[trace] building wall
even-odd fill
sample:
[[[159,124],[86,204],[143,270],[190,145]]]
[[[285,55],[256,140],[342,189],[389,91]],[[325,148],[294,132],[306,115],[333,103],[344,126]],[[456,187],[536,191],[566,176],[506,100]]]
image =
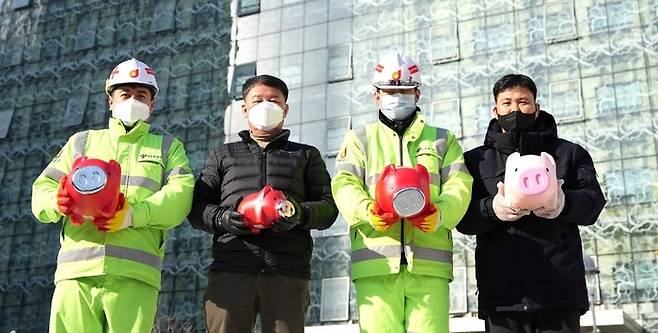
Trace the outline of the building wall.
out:
[[[5,0],[0,2],[0,332],[46,332],[53,288],[53,277],[59,245],[60,224],[42,225],[32,217],[30,208],[31,186],[36,177],[72,134],[82,129],[106,127],[109,114],[104,84],[112,68],[122,61],[135,57],[150,65],[155,71],[160,89],[153,118],[153,131],[172,134],[182,140],[195,173],[200,171],[209,149],[223,141],[223,111],[228,102],[226,81],[230,43],[231,21],[228,1],[203,2],[186,0],[34,1]],[[185,328],[203,329],[200,296],[206,285],[206,268],[211,257],[209,237],[185,224],[169,232],[166,258],[163,266],[163,284],[160,296],[157,331],[183,332]]]
[[[553,114],[559,122],[560,136],[584,146],[592,155],[608,204],[596,225],[580,229],[585,253],[597,259],[602,274],[589,285],[603,308],[621,308],[651,331],[658,331],[658,273],[657,256],[658,168],[656,154],[658,119],[658,0],[555,0],[551,1],[507,0],[328,0],[233,0],[235,18],[231,59],[233,86],[239,87],[243,78],[257,73],[277,75],[289,84],[291,109],[286,123],[295,139],[315,145],[323,152],[329,168],[333,168],[335,155],[346,131],[376,119],[376,111],[369,82],[377,58],[391,50],[405,52],[418,62],[422,75],[420,108],[432,124],[448,128],[458,135],[464,148],[469,149],[481,144],[491,115],[493,83],[507,72],[522,72],[534,78],[539,88],[538,100],[543,109]],[[345,223],[340,219],[332,229],[316,234],[312,278],[312,301],[307,323],[315,325],[357,319],[353,288],[348,286],[349,242]],[[451,283],[451,307],[455,317],[477,311],[474,259],[475,239],[455,232],[455,281]],[[230,141],[246,126],[239,112],[239,100],[226,112],[225,131]]]
[[[233,140],[246,123],[239,111],[240,100],[232,101],[246,77],[266,73],[282,77],[291,87],[287,125],[294,139],[315,145],[323,152],[329,169],[333,170],[334,158],[346,130],[377,119],[369,79],[377,58],[390,49],[405,52],[418,62],[423,78],[421,109],[432,123],[455,131],[466,150],[481,143],[492,106],[491,86],[503,73],[520,72],[533,76],[539,87],[539,104],[559,120],[560,136],[583,145],[592,155],[609,204],[596,225],[580,229],[586,254],[596,257],[602,273],[590,286],[604,308],[621,308],[651,331],[658,331],[657,205],[658,173],[656,146],[658,123],[658,0],[513,0],[244,0],[201,2],[186,0],[138,1],[48,1],[0,0],[0,331],[43,332],[47,324],[60,226],[38,224],[30,214],[31,183],[71,134],[83,129],[105,127],[108,114],[103,82],[115,64],[134,56],[154,67],[161,90],[153,123],[155,131],[174,134],[183,141],[197,175],[209,149],[226,139]],[[205,275],[211,258],[209,237],[184,224],[169,233],[156,330],[203,331],[201,298],[206,285]],[[357,320],[353,289],[349,281],[349,244],[345,222],[340,217],[333,228],[315,234],[308,326]],[[455,280],[451,285],[452,312],[456,317],[477,311],[473,253],[475,240],[455,232]]]

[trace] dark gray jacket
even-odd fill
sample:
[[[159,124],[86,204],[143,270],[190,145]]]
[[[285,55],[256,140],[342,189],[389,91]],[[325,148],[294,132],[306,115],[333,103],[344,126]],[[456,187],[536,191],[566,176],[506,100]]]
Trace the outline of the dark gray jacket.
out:
[[[318,150],[312,146],[288,141],[290,131],[284,130],[280,136],[271,142],[263,149],[250,137],[248,130],[238,133],[243,140],[221,145],[211,151],[195,187],[192,209],[188,219],[193,227],[213,234],[213,262],[210,269],[217,271],[240,272],[273,272],[303,278],[310,279],[310,262],[313,244],[309,229],[325,229],[331,226],[337,217],[338,211],[331,194],[329,174]],[[270,229],[263,229],[259,235],[237,236],[225,232],[221,226],[220,217],[223,211],[230,207],[235,207],[240,198],[260,190],[267,184],[280,191],[297,202],[303,211],[303,219],[301,224],[288,231],[275,232]]]
[[[549,114],[542,111],[531,130],[522,135],[503,133],[495,118],[490,122],[484,145],[465,153],[465,161],[468,169],[474,179],[472,200],[465,216],[457,227],[460,232],[470,235],[477,235],[476,260],[476,273],[478,289],[479,315],[482,319],[492,312],[503,311],[531,311],[556,307],[580,308],[583,314],[589,308],[584,272],[579,225],[591,225],[596,221],[605,204],[605,200],[598,181],[591,157],[581,146],[557,137],[557,128],[554,118]],[[506,158],[512,153],[517,151],[523,154],[538,154],[543,151],[552,155],[556,162],[557,179],[564,179],[565,208],[555,220],[542,219],[532,214],[513,222],[503,222],[496,217],[492,207],[493,198],[497,192],[497,183],[504,180]]]

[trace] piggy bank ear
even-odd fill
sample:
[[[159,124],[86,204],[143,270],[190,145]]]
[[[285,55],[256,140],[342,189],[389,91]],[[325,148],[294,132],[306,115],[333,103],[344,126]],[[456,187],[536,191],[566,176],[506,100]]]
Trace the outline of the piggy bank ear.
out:
[[[507,166],[518,164],[518,162],[521,157],[520,153],[516,152],[515,152],[508,156],[506,163],[506,167]]]
[[[78,155],[75,159],[73,163],[73,167],[74,167],[80,163],[81,163],[88,158],[87,157],[82,155]]]
[[[259,197],[263,198],[271,192],[274,191],[274,190],[271,185],[267,184],[269,185],[264,186],[261,190],[259,194]]]
[[[121,169],[121,168],[120,164],[116,161],[112,159],[108,162],[109,166],[109,169],[112,170],[118,171],[119,174]]]
[[[419,163],[420,164],[417,164],[415,168],[418,174],[424,177],[429,177],[429,173],[427,169],[423,165]]]
[[[549,154],[545,152],[542,152],[541,155],[542,159],[549,165],[551,165],[554,169],[555,167],[555,162],[553,157]]]
[[[391,164],[389,164],[383,169],[379,177],[379,180],[383,179],[386,176],[391,173],[394,173],[395,171],[395,165]]]

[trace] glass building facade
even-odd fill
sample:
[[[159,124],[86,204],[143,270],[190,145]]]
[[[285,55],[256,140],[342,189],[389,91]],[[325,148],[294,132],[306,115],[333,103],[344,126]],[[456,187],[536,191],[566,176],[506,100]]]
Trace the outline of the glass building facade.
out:
[[[0,134],[0,332],[47,332],[48,321],[61,224],[43,225],[31,216],[30,202],[32,182],[73,133],[87,128],[106,128],[109,115],[104,85],[111,70],[122,61],[135,57],[152,66],[160,88],[152,127],[155,132],[172,134],[183,141],[194,171],[198,174],[205,161],[208,150],[223,141],[223,112],[228,100],[227,85],[231,27],[230,3],[226,1],[205,2],[180,0],[136,1],[117,0],[105,1],[29,1],[7,0],[0,3]],[[206,285],[205,274],[211,257],[209,237],[193,229],[186,222],[169,232],[156,330],[174,332],[199,331],[204,327],[200,298]]]
[[[259,73],[279,76],[290,86],[290,111],[285,125],[292,130],[292,139],[319,147],[331,172],[345,132],[377,119],[369,81],[377,58],[391,50],[404,52],[418,62],[423,80],[420,108],[432,124],[453,130],[466,150],[481,144],[491,114],[493,82],[508,72],[522,72],[537,82],[539,104],[558,119],[560,136],[584,146],[593,157],[608,204],[595,226],[581,228],[584,252],[595,259],[601,272],[589,285],[600,309],[621,309],[650,332],[658,331],[658,0],[230,0],[206,2],[182,0],[140,1],[30,1],[0,0],[0,271],[0,331],[45,332],[53,287],[52,280],[58,245],[59,226],[37,224],[30,213],[30,193],[33,180],[72,133],[84,129],[105,127],[108,114],[103,86],[110,69],[121,61],[134,56],[154,67],[161,90],[153,123],[155,131],[173,134],[182,140],[197,175],[209,149],[226,140],[235,140],[246,123],[240,112],[240,88],[245,79]],[[201,300],[206,284],[205,276],[211,256],[209,237],[185,224],[169,232],[156,331],[204,331]],[[306,322],[310,326],[357,321],[354,292],[349,279],[349,241],[346,224],[340,217],[332,228],[314,234],[315,246],[312,264],[311,301]],[[451,284],[451,312],[454,317],[473,316],[477,309],[474,257],[475,239],[453,231],[455,279]]]

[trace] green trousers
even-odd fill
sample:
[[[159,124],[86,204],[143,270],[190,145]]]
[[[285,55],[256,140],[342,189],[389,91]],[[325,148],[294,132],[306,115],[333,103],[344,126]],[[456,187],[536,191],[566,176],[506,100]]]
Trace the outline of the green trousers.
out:
[[[361,278],[355,280],[360,329],[362,333],[397,333],[410,332],[419,333],[449,333],[449,295],[448,280],[436,277],[408,273],[405,269],[401,273],[381,276]]]
[[[158,291],[155,287],[135,279],[106,275],[65,280],[57,282],[53,296],[50,320],[50,333],[70,332],[101,333],[105,332],[128,333],[150,333],[153,327],[157,306]]]

